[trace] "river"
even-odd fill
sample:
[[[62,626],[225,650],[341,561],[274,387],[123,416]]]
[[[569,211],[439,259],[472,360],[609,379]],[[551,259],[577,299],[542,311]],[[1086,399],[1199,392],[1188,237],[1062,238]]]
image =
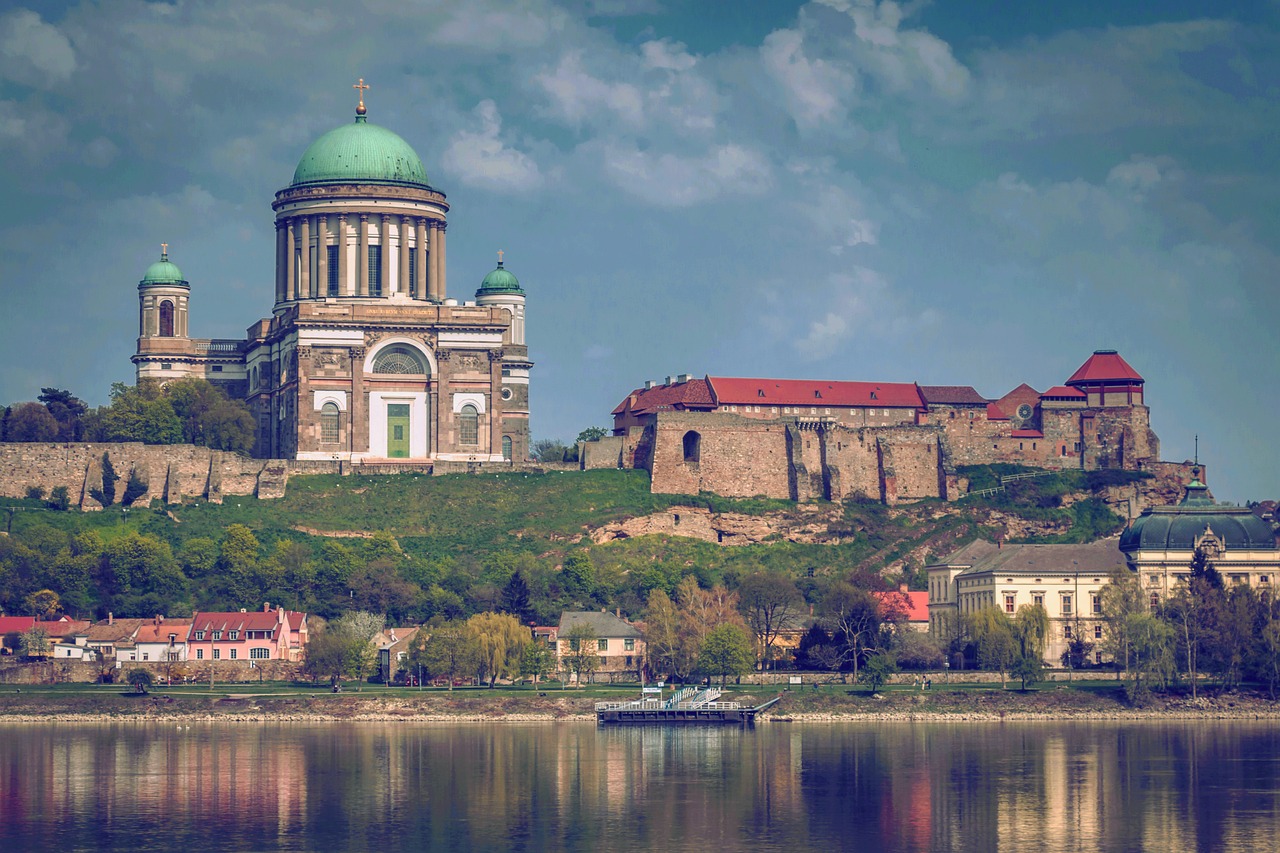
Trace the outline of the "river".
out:
[[[492,850],[561,851],[985,851],[1246,851],[1275,849],[1280,839],[1280,725],[1269,723],[762,724],[756,728],[598,729],[592,724],[195,724],[178,726],[130,722],[114,724],[0,724],[0,851],[157,850],[185,851]]]

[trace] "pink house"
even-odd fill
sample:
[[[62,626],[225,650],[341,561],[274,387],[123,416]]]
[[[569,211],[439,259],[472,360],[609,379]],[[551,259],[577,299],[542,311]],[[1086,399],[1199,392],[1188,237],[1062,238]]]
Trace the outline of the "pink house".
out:
[[[279,609],[271,610],[269,604],[264,604],[263,610],[250,612],[242,610],[238,612],[197,612],[193,617],[187,637],[187,659],[191,661],[220,660],[243,661],[268,660],[299,661],[307,641],[306,614]]]

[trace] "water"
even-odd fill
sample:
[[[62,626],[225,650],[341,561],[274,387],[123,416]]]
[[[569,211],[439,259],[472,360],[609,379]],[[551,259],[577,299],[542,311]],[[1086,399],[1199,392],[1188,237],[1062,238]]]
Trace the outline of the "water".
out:
[[[0,725],[0,851],[153,850],[375,850],[786,851],[1207,851],[1273,850],[1280,841],[1280,725],[1212,722],[1193,724],[900,724],[763,725],[753,730],[707,728],[599,730],[590,724],[529,725],[329,724],[196,724],[184,730],[158,724]]]

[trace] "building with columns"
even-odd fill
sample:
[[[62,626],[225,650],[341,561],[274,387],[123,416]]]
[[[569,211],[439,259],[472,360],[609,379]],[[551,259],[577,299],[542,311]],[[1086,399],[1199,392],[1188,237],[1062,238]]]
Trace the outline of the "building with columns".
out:
[[[380,460],[521,461],[528,457],[529,377],[531,365],[525,340],[525,292],[502,260],[483,280],[472,301],[448,297],[446,255],[448,204],[445,194],[430,185],[422,162],[408,143],[391,131],[370,123],[361,93],[354,121],[324,134],[304,151],[290,183],[275,195],[276,260],[273,315],[252,324],[243,340],[194,339],[188,328],[190,285],[165,251],[139,282],[140,322],[135,362],[138,382],[196,377],[211,381],[248,403],[257,423],[255,454],[261,457],[375,462]]]

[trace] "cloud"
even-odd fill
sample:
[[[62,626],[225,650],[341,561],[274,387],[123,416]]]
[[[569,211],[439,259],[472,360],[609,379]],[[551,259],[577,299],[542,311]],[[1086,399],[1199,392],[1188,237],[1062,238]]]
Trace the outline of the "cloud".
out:
[[[38,13],[24,9],[18,9],[0,18],[0,77],[22,84],[44,89],[52,88],[70,79],[77,67],[75,52],[66,36],[57,28],[44,22]]]
[[[800,127],[813,126],[833,120],[843,113],[843,101],[856,89],[856,79],[850,70],[834,62],[822,59],[811,59],[805,54],[803,34],[795,30],[778,30],[767,36],[760,50],[764,68],[782,87],[787,96],[787,110]]]
[[[804,334],[795,343],[796,352],[805,360],[816,360],[828,358],[845,342],[871,321],[875,305],[883,301],[887,283],[878,273],[866,268],[855,268],[851,273],[834,273],[829,276],[822,297],[825,310],[818,319],[810,321]]]
[[[696,65],[697,59],[688,53],[685,44],[665,39],[645,42],[640,48],[646,65],[650,68],[677,71],[685,71]]]
[[[552,6],[540,3],[521,4],[525,8],[511,8],[512,4],[470,1],[439,11],[449,17],[427,34],[427,42],[439,45],[488,50],[536,47],[545,44],[566,27],[567,17],[564,12]]]
[[[505,145],[500,139],[502,119],[493,100],[486,99],[480,102],[472,112],[479,125],[479,130],[461,130],[454,137],[442,158],[444,168],[466,184],[488,189],[507,191],[529,191],[542,187],[543,177],[536,162],[527,154]]]
[[[661,206],[684,207],[702,203],[726,195],[762,193],[772,185],[772,170],[768,161],[760,152],[734,144],[717,145],[703,155],[685,156],[669,153],[657,154],[639,149],[632,144],[619,142],[603,145],[601,152],[605,173],[620,188],[649,203]]]
[[[551,98],[550,114],[578,127],[602,110],[613,115],[636,128],[643,125],[645,117],[644,98],[639,88],[629,83],[610,83],[585,70],[582,52],[572,52],[563,56],[555,69],[535,75],[534,80]]]

